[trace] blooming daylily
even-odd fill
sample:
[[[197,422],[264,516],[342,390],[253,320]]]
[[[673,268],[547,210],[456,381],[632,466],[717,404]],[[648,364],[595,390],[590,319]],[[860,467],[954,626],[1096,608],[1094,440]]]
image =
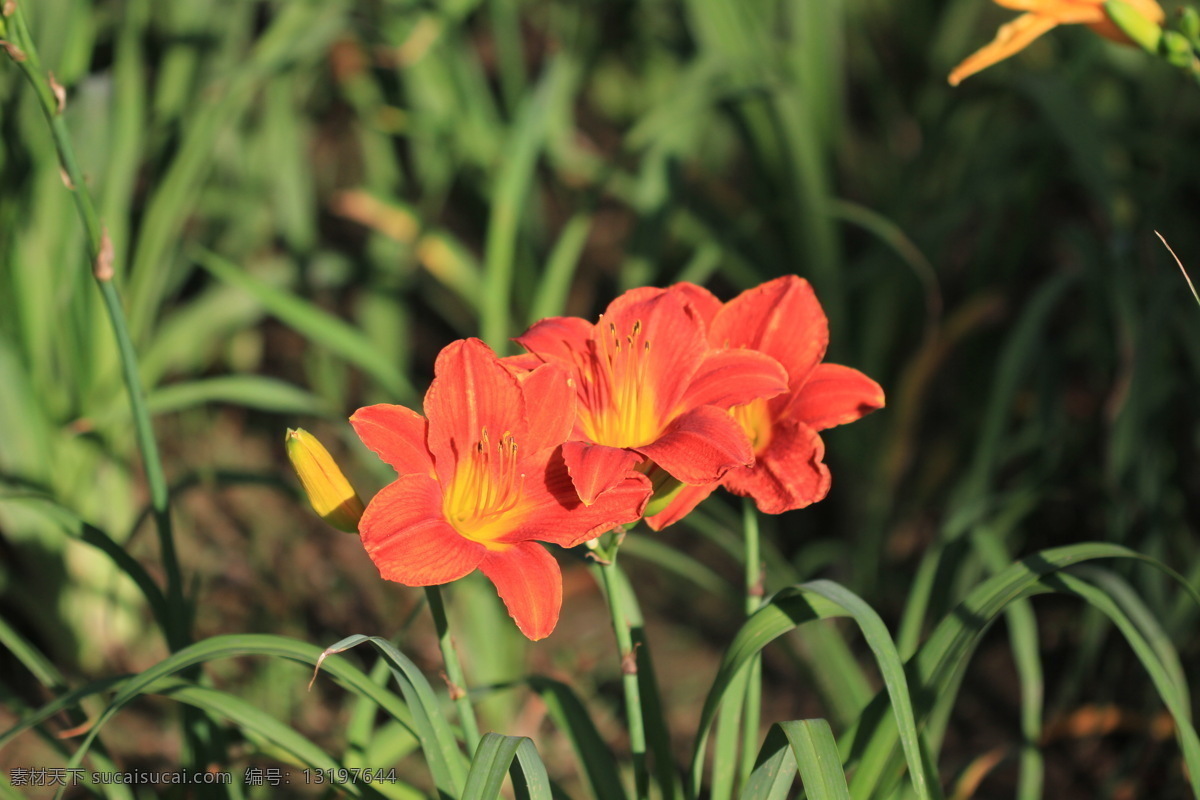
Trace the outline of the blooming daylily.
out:
[[[533,641],[549,635],[557,624],[562,598],[562,580],[556,560],[538,541],[572,547],[641,515],[651,488],[644,475],[625,476],[587,506],[577,498],[560,449],[575,420],[575,396],[566,370],[552,364],[519,374],[505,366],[484,343],[470,338],[452,343],[436,358],[435,377],[424,399],[425,416],[398,405],[375,405],[357,410],[350,420],[363,442],[398,473],[398,478],[372,498],[358,527],[364,546],[384,578],[412,586],[438,585],[456,580],[479,568],[494,584],[520,630]]]
[[[787,387],[786,375],[781,365],[769,356],[746,350],[709,347],[702,319],[691,302],[698,287],[682,285],[670,289],[642,288],[628,291],[611,303],[595,325],[578,318],[553,318],[539,321],[517,340],[530,353],[514,361],[527,367],[543,363],[563,365],[572,375],[579,406],[573,429],[563,446],[563,456],[580,499],[589,505],[626,478],[632,468],[647,469],[650,461],[683,484],[707,484],[721,478],[729,469],[753,463],[753,453],[743,429],[727,412],[730,407],[777,395]]]
[[[1132,40],[1113,23],[1105,8],[1105,0],[994,0],[1000,6],[1026,12],[1011,22],[1001,26],[994,40],[959,64],[949,75],[949,83],[956,86],[965,78],[1017,53],[1043,34],[1060,25],[1071,24],[1084,24],[1100,35],[1120,43],[1133,44]],[[1153,23],[1161,25],[1166,15],[1155,0],[1124,0],[1127,4]]]
[[[884,395],[878,384],[855,369],[822,362],[829,339],[827,319],[809,283],[796,276],[785,276],[746,291],[725,305],[696,293],[693,305],[708,322],[708,334],[711,344],[762,352],[780,362],[788,372],[787,391],[770,399],[757,399],[735,406],[730,413],[750,439],[756,460],[753,466],[730,469],[720,481],[701,486],[685,486],[663,510],[646,519],[653,529],[660,529],[682,518],[721,484],[737,495],[753,497],[760,511],[775,514],[809,505],[824,498],[830,487],[829,468],[823,463],[824,447],[818,431],[853,421],[884,405]]]

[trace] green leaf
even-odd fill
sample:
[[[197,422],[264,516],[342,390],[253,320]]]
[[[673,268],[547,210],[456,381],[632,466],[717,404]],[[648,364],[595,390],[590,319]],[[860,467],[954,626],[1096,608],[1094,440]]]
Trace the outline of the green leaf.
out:
[[[978,586],[947,615],[906,666],[914,697],[914,707],[918,724],[926,720],[940,703],[943,708],[952,702],[955,690],[972,652],[985,631],[1013,602],[1036,594],[1057,590],[1042,579],[1069,566],[1104,558],[1127,558],[1146,562],[1182,582],[1182,578],[1159,562],[1120,546],[1102,543],[1086,543],[1036,552],[1013,564]],[[898,734],[891,716],[885,713],[889,699],[881,693],[873,700],[854,727],[845,734],[842,749],[850,763],[858,761],[851,783],[851,794],[856,797],[873,797],[884,780],[893,781],[902,767],[895,755]],[[1194,596],[1194,591],[1184,583],[1184,588]]]
[[[157,389],[147,397],[147,405],[152,413],[159,414],[174,412],[210,403],[225,403],[282,414],[303,415],[320,415],[326,411],[320,398],[307,390],[277,379],[256,375],[229,375],[192,380],[168,385]]]
[[[901,738],[911,771],[914,787],[920,797],[930,797],[936,786],[930,784],[921,752],[913,708],[902,663],[889,634],[877,614],[858,597],[843,587],[828,581],[817,581],[781,590],[745,623],[726,652],[703,708],[691,765],[692,792],[694,796],[701,784],[706,739],[717,709],[734,678],[765,645],[779,636],[810,620],[850,615],[859,625],[875,656],[885,682],[892,709],[902,731]]]
[[[527,737],[508,736],[488,732],[482,738],[473,758],[461,800],[492,800],[499,797],[504,778],[511,768],[514,789],[519,800],[551,800],[552,796],[549,779],[544,765],[531,739]]]
[[[806,797],[810,800],[849,800],[850,796],[838,749],[828,723],[822,719],[784,722],[772,726],[741,796],[743,800],[786,800],[798,768]]]
[[[0,743],[48,716],[47,709],[69,707],[83,697],[116,687],[116,694],[94,723],[67,764],[68,769],[78,767],[104,725],[131,700],[149,691],[163,679],[199,664],[218,659],[251,655],[279,657],[316,666],[324,655],[316,646],[279,636],[251,634],[238,634],[213,637],[184,648],[145,671],[129,677],[93,683],[54,701],[0,737]],[[395,695],[374,684],[364,673],[339,659],[326,665],[325,670],[341,684],[355,693],[372,697],[387,713],[413,727],[413,715]]]
[[[620,780],[616,761],[583,704],[569,686],[549,678],[535,676],[527,680],[527,685],[540,696],[557,728],[568,738],[583,768],[595,800],[626,800],[626,795]]]
[[[325,770],[341,768],[342,764],[308,739],[295,731],[289,726],[231,694],[214,689],[195,685],[188,682],[167,679],[157,684],[147,691],[182,702],[228,720],[237,726],[249,738],[261,746],[267,745],[274,749],[271,755],[307,768]],[[382,793],[369,783],[348,782],[339,786],[339,791],[354,797],[380,797]],[[404,794],[410,797],[422,797],[421,793],[411,787],[404,787],[410,790]]]
[[[198,263],[221,280],[252,295],[272,314],[310,340],[360,368],[401,401],[410,400],[415,397],[415,392],[405,376],[396,369],[358,329],[307,301],[287,291],[268,284],[214,253],[200,250]]]
[[[345,638],[324,650],[317,664],[319,669],[328,655],[339,653],[363,643],[371,643],[388,662],[411,714],[414,731],[421,743],[422,750],[437,787],[443,797],[456,798],[466,779],[466,762],[452,731],[441,711],[437,697],[417,667],[388,641],[382,638],[357,634]]]
[[[137,586],[142,593],[161,628],[166,633],[168,629],[167,603],[162,591],[143,566],[102,530],[84,521],[49,497],[31,492],[6,490],[0,487],[0,502],[8,502],[28,506],[44,514],[62,528],[68,535],[105,553]]]

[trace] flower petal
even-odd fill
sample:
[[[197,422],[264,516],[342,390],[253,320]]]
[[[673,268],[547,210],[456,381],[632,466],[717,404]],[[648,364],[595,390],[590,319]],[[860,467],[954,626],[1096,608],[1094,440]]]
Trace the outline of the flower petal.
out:
[[[533,325],[523,334],[514,340],[524,348],[544,361],[558,360],[565,365],[572,366],[576,364],[576,353],[586,352],[593,328],[592,324],[583,319],[575,317],[554,317],[541,320]],[[520,361],[519,365],[526,366],[528,362]]]
[[[426,444],[427,420],[414,411],[399,405],[379,404],[358,409],[350,418],[350,422],[363,443],[399,474],[421,474],[434,475],[433,461]]]
[[[1036,13],[1026,13],[999,28],[997,35],[993,41],[970,56],[953,69],[948,78],[949,85],[956,86],[964,79],[1015,54],[1026,47],[1036,39],[1061,23],[1053,17]],[[1097,13],[1103,15],[1098,7],[1093,7]],[[1092,21],[1099,22],[1100,18]]]
[[[714,319],[708,337],[713,347],[744,347],[764,353],[778,361],[788,373],[788,387],[791,392],[798,390],[825,354],[829,339],[827,319],[808,281],[793,275],[787,275],[745,291],[728,303]],[[781,405],[779,400],[771,406]]]
[[[626,476],[610,489],[597,495],[589,505],[580,500],[561,453],[556,453],[550,460],[538,483],[532,475],[526,479],[522,514],[524,520],[513,533],[501,538],[500,542],[514,542],[533,539],[570,548],[595,537],[619,525],[636,521],[641,517],[652,491],[650,480],[641,473],[626,471]]]
[[[526,409],[518,378],[503,365],[487,345],[476,338],[452,342],[441,351],[435,363],[435,376],[425,396],[424,407],[429,420],[428,447],[433,456],[438,475],[444,485],[451,485],[458,460],[482,440],[485,430],[491,442],[497,442],[507,431],[520,443],[525,433]]]
[[[612,489],[623,481],[632,468],[644,460],[643,456],[632,450],[577,441],[563,443],[562,450],[563,459],[579,498],[587,505],[594,503],[599,495]]]
[[[659,513],[646,518],[646,522],[653,530],[658,531],[678,521],[686,516],[701,502],[707,498],[721,484],[717,483],[690,486],[686,485],[673,497],[668,505]]]
[[[555,558],[541,546],[533,542],[521,542],[502,549],[489,551],[478,566],[493,583],[521,632],[533,641],[545,638],[553,631],[557,623],[562,602],[562,585],[561,572]]]
[[[710,404],[723,409],[748,403],[756,399],[773,397],[788,389],[788,375],[774,358],[757,351],[739,348],[712,350],[708,353],[680,402],[682,410]]]
[[[719,299],[706,289],[695,284],[685,282],[672,285],[668,290],[680,296],[692,309],[704,324],[706,328],[710,325],[712,320],[723,305]]]
[[[636,448],[639,452],[652,459],[664,470],[681,482],[695,485],[715,482],[731,468],[754,463],[754,455],[747,437],[740,425],[730,414],[713,406],[701,406],[679,416],[656,442]]]
[[[567,370],[555,363],[547,363],[519,377],[521,389],[528,415],[524,436],[519,442],[524,458],[539,456],[539,463],[545,463],[545,456],[540,452],[547,448],[556,448],[568,438],[575,423],[576,411],[576,393]]]
[[[461,536],[443,517],[441,485],[428,475],[411,474],[402,476],[379,492],[370,502],[360,522],[360,535],[366,551],[385,579],[411,586],[439,585],[461,578],[474,570],[487,551],[484,546]]]
[[[823,462],[824,444],[815,430],[794,420],[784,420],[776,424],[773,430],[771,442],[752,468],[729,470],[721,483],[734,494],[753,497],[759,510],[764,513],[773,514],[804,507],[825,498],[830,486],[830,472]]]
[[[856,369],[824,362],[818,366],[792,402],[787,415],[818,431],[855,421],[867,414],[884,406],[884,392],[877,383]]]
[[[645,387],[652,395],[659,418],[666,419],[671,416],[701,363],[708,349],[704,325],[679,294],[658,289],[651,292],[644,290],[631,290],[614,300],[596,325],[594,337],[614,337],[622,342],[636,327],[643,332],[645,353],[639,358],[645,369]]]

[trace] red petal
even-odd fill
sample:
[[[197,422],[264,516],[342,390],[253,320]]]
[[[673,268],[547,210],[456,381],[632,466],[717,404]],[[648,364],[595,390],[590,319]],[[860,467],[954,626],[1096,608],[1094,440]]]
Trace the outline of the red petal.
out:
[[[678,521],[694,510],[696,506],[710,495],[720,484],[716,483],[702,485],[690,486],[685,485],[664,509],[657,514],[646,518],[646,522],[653,530],[658,531]]]
[[[598,495],[590,505],[585,505],[578,496],[561,454],[555,454],[542,474],[542,480],[536,484],[531,475],[526,481],[525,503],[528,503],[529,513],[522,512],[525,521],[512,533],[499,541],[512,542],[534,539],[570,548],[595,537],[619,525],[635,521],[641,517],[652,490],[649,478],[639,473],[630,473],[612,488]]]
[[[453,479],[458,458],[480,443],[485,429],[490,442],[498,442],[506,432],[513,434],[519,443],[524,438],[526,410],[518,379],[482,341],[475,339],[454,341],[442,350],[435,363],[435,377],[426,394],[424,405],[429,422],[428,446],[433,455],[438,475],[447,487]]]
[[[592,324],[583,319],[574,317],[555,317],[541,320],[533,325],[521,336],[514,339],[528,351],[544,361],[557,360],[568,366],[575,366],[576,353],[586,352],[593,328]]]
[[[717,481],[728,469],[753,463],[754,455],[747,437],[740,425],[731,415],[712,406],[701,406],[685,413],[676,419],[661,437],[649,445],[641,446],[637,450],[654,461],[663,469],[677,479],[687,484],[705,484]]]
[[[547,363],[530,372],[520,376],[520,385],[528,415],[524,438],[517,443],[525,457],[537,456],[540,464],[545,462],[545,455],[540,452],[547,448],[556,448],[569,437],[576,418],[576,399],[575,390],[567,370],[555,363]]]
[[[707,329],[722,306],[721,301],[705,288],[687,282],[675,284],[667,290],[676,293],[683,298],[688,305],[694,310]]]
[[[857,370],[836,364],[823,363],[818,366],[793,400],[787,415],[818,431],[854,421],[871,412],[884,406],[884,392],[876,382]]]
[[[714,319],[709,334],[710,343],[716,347],[745,347],[765,353],[780,362],[788,374],[790,391],[797,391],[824,355],[829,339],[827,319],[810,285],[804,279],[791,275],[776,279],[744,292],[726,305]]]
[[[541,546],[530,541],[511,545],[502,550],[489,551],[478,566],[493,583],[521,632],[533,641],[545,638],[553,631],[557,623],[562,602],[562,585],[561,572],[555,559]]]
[[[709,351],[680,402],[681,408],[688,409],[704,405],[714,405],[724,409],[748,403],[756,399],[773,397],[788,389],[788,376],[780,364],[773,358],[757,351],[738,348]]]
[[[577,441],[563,443],[562,455],[579,498],[587,505],[594,503],[599,495],[613,488],[622,482],[633,467],[644,460],[639,453],[631,450]]]
[[[424,417],[404,406],[380,404],[361,408],[351,416],[350,422],[365,445],[400,474],[421,474],[434,475],[433,461],[426,445],[427,422]]]
[[[443,584],[467,575],[478,566],[486,551],[484,546],[461,536],[444,518],[442,508],[442,493],[440,484],[428,475],[403,475],[379,492],[368,506],[359,524],[360,535],[366,551],[380,571],[383,578],[411,586],[423,586]]]
[[[531,353],[523,353],[515,355],[504,357],[500,359],[501,363],[512,372],[518,376],[535,369],[539,366],[545,363],[541,358]]]
[[[734,494],[753,497],[759,510],[764,513],[775,514],[807,506],[824,498],[830,488],[830,472],[823,462],[824,445],[816,431],[794,420],[785,420],[774,425],[770,443],[752,468],[730,470],[721,483]]]
[[[661,290],[631,290],[612,302],[596,326],[595,337],[613,336],[612,329],[623,341],[639,323],[647,349],[643,357],[647,387],[651,390],[659,417],[669,419],[708,350],[703,324],[685,303],[681,295]]]

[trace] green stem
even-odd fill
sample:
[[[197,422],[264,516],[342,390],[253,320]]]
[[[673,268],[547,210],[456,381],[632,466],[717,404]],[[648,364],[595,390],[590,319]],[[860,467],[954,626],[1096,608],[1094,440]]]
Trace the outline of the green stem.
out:
[[[464,737],[469,753],[473,755],[481,739],[474,708],[469,698],[465,677],[454,646],[439,586],[427,586],[425,591],[437,634],[440,648],[446,668],[446,677],[450,685],[450,694],[457,708]]]
[[[141,382],[138,364],[119,295],[113,283],[112,250],[79,166],[66,125],[61,115],[60,98],[55,93],[64,91],[42,67],[35,45],[25,23],[20,6],[16,5],[0,29],[12,41],[7,53],[24,73],[32,86],[47,119],[60,160],[87,236],[90,261],[116,339],[135,428],[136,439],[143,460],[159,537],[161,555],[167,579],[167,628],[164,632],[173,651],[189,644],[190,634],[181,573],[175,547],[169,507],[169,493]]]
[[[616,557],[618,548],[614,546],[604,556],[606,561],[598,566],[619,651],[634,772],[636,796],[637,800],[647,800],[649,793],[649,776],[646,766],[646,739],[637,669],[637,659],[620,584]]]
[[[757,611],[761,605],[764,594],[764,570],[761,562],[759,520],[753,500],[745,498],[743,502],[745,599],[744,611],[748,617]],[[753,768],[758,750],[758,737],[761,715],[762,687],[762,664],[760,655],[755,655],[748,666],[748,673],[745,702],[743,708],[742,749],[740,767],[741,785],[745,785]]]

